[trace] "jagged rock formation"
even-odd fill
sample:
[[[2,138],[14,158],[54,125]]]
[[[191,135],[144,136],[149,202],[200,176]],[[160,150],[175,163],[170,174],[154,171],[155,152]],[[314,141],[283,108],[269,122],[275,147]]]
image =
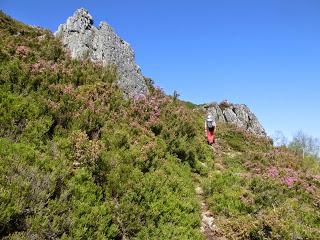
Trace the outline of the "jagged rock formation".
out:
[[[116,35],[112,28],[105,22],[101,22],[98,28],[94,26],[92,17],[86,9],[81,8],[76,11],[73,16],[69,17],[66,23],[60,25],[55,35],[61,39],[66,48],[70,51],[73,58],[88,58],[95,62],[101,62],[105,65],[111,64],[116,66],[118,73],[118,81],[117,83],[127,96],[131,97],[148,94],[148,90],[147,86],[141,73],[140,69],[134,60],[134,53],[130,45]]]
[[[265,137],[267,136],[266,131],[260,123],[257,118],[246,105],[242,104],[233,104],[227,101],[224,101],[220,103],[214,103],[210,104],[208,110],[215,118],[217,122],[230,123],[234,124],[238,127],[248,131],[258,136]]]

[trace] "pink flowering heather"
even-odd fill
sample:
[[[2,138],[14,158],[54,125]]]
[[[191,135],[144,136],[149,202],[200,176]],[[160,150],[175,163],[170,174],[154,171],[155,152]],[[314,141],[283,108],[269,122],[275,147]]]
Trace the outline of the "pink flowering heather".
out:
[[[298,181],[299,180],[295,177],[294,177],[287,176],[283,178],[283,183],[289,187],[291,187],[294,183]]]
[[[74,90],[74,88],[72,84],[68,84],[70,85],[66,85],[62,90],[65,94],[73,94]]]
[[[55,63],[51,65],[51,70],[53,71],[57,71],[58,69],[58,64]]]
[[[320,181],[320,175],[315,175],[314,178],[315,180]]]
[[[34,73],[42,72],[47,68],[48,64],[45,60],[41,59],[36,63],[31,65],[31,72]]]
[[[56,71],[58,70],[58,64],[54,63],[51,61],[47,61],[43,59],[41,59],[36,62],[37,63],[31,64],[30,69],[32,73],[36,73],[43,72],[47,70]]]
[[[16,50],[17,54],[21,56],[26,56],[29,52],[30,51],[28,47],[24,46],[18,46]]]
[[[135,118],[139,118],[137,120],[141,124],[146,126],[149,127],[157,121],[161,114],[161,106],[167,102],[166,98],[164,97],[162,92],[159,90],[155,90],[152,95],[147,96],[141,95],[136,96],[133,100],[131,117]]]
[[[279,175],[279,172],[277,168],[273,166],[274,167],[270,167],[267,171],[267,175],[270,177],[275,178]]]
[[[284,172],[285,170],[286,174],[295,175],[297,174],[297,172],[291,168],[284,168]]]
[[[303,186],[307,192],[314,193],[316,192],[316,187],[314,185],[308,184],[304,183],[306,184],[303,184]]]

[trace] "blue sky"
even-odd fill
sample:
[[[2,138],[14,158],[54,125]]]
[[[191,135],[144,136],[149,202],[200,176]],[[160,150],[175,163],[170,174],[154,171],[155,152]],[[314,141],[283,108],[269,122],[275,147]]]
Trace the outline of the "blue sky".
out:
[[[181,98],[196,103],[219,101],[226,99],[236,103],[245,103],[253,110],[269,134],[281,129],[288,138],[299,129],[320,139],[320,107],[320,0],[181,0],[163,0],[159,1],[141,0],[74,1],[0,0],[0,8],[12,17],[29,24],[45,27],[53,31],[80,7],[87,8],[98,25],[101,20],[107,21],[123,39],[130,43],[136,54],[136,60],[142,69],[143,74],[154,79],[157,85],[164,89],[166,93],[172,94],[175,89],[181,94]]]

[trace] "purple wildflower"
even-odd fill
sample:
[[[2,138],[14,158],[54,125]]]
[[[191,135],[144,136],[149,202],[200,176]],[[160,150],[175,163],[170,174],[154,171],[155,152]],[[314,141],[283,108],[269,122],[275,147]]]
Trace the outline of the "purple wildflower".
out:
[[[283,183],[290,187],[296,182],[299,180],[295,177],[291,177],[287,176],[283,178]]]
[[[270,167],[267,172],[267,174],[269,177],[276,178],[279,174],[279,172],[277,168],[275,167]]]

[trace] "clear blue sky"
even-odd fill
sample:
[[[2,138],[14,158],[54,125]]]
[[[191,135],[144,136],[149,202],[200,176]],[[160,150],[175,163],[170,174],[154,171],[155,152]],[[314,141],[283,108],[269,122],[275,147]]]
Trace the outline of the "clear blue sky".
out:
[[[53,31],[80,7],[87,8],[97,24],[102,20],[106,20],[124,40],[130,43],[136,54],[136,60],[145,75],[150,77],[170,95],[175,89],[181,94],[181,98],[196,103],[202,103],[227,99],[236,103],[245,103],[254,111],[268,132],[272,134],[274,130],[280,130],[290,137],[295,131],[300,130],[320,138],[320,92],[320,0],[175,0],[152,1],[148,0],[112,0],[104,1],[74,0],[36,1],[0,0],[0,8],[12,17],[29,24],[45,27]]]

